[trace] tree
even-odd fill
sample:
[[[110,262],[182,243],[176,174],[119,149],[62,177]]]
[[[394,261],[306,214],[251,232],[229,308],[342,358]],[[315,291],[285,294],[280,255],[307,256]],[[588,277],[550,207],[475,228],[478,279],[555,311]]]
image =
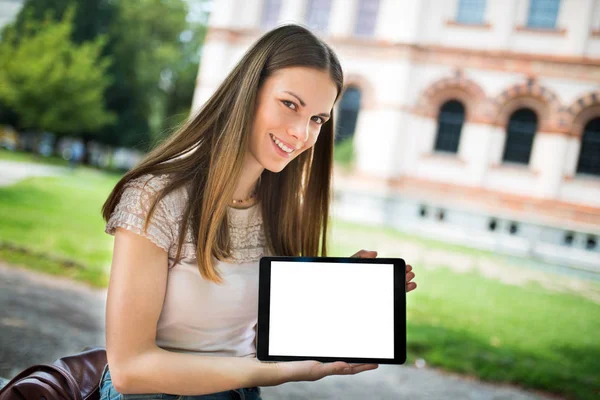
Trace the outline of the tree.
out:
[[[126,146],[136,146],[144,150],[149,148],[162,126],[162,106],[166,94],[160,87],[161,76],[180,61],[179,35],[187,29],[187,4],[181,0],[137,0],[137,1],[119,1],[119,14],[111,29],[111,36],[115,39],[113,50],[119,72],[116,84],[128,86],[129,99],[113,98],[117,102],[127,101],[135,114],[130,116],[144,116],[143,123],[138,122],[132,127],[133,118],[123,121],[129,134],[120,142]],[[151,124],[152,119],[158,120],[155,124]]]
[[[179,56],[176,63],[163,73],[164,77],[161,87],[166,93],[164,100],[162,126],[154,140],[161,140],[163,135],[168,134],[173,128],[179,125],[189,117],[194,94],[200,61],[199,52],[206,34],[206,25],[199,23],[190,23],[189,29],[180,35],[179,46]]]
[[[5,29],[0,45],[0,101],[14,111],[18,118],[20,127],[39,131],[46,130],[59,134],[71,134],[83,131],[94,132],[115,121],[115,116],[105,109],[103,94],[110,82],[105,73],[110,63],[110,59],[100,55],[105,39],[101,36],[92,42],[87,42],[77,45],[71,42],[73,10],[68,10],[61,21],[55,22],[50,19],[40,21],[25,18],[22,31],[17,35],[15,29]]]
[[[195,35],[198,30],[190,25],[186,19],[188,12],[188,2],[196,3],[203,0],[50,0],[26,0],[15,25],[18,32],[23,30],[25,15],[29,13],[37,20],[43,20],[51,10],[54,19],[60,19],[70,6],[76,6],[72,38],[75,43],[84,43],[104,34],[107,38],[102,54],[113,60],[107,71],[111,81],[104,94],[107,108],[117,116],[115,124],[104,126],[94,139],[109,145],[131,147],[137,147],[143,150],[148,148],[164,127],[164,121],[173,109],[180,113],[184,110],[186,100],[189,111],[198,65],[198,49],[200,44],[195,36],[186,42],[182,39],[182,34],[191,31]],[[171,83],[165,86],[165,79]]]

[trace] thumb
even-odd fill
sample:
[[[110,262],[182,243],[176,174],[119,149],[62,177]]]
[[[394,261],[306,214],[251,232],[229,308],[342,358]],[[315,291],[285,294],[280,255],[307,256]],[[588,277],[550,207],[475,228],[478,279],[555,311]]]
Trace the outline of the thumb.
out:
[[[363,249],[351,256],[351,258],[376,258],[377,256],[377,251],[373,251],[365,250]]]

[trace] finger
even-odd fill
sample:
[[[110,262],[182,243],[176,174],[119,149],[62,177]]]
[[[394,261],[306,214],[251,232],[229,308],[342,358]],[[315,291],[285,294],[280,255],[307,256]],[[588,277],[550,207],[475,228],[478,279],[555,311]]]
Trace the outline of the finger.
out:
[[[407,284],[406,288],[406,292],[409,292],[415,289],[416,289],[417,285],[416,282],[411,282]]]
[[[406,272],[410,272],[413,268],[411,265],[406,265]]]
[[[409,282],[415,277],[415,274],[412,272],[410,272],[406,274],[406,281]]]
[[[363,249],[351,256],[351,258],[376,258],[377,254],[377,251],[373,251],[365,250]]]
[[[366,250],[362,252],[361,253],[359,256],[361,258],[376,258],[378,253],[376,252],[378,251],[370,251]]]
[[[364,365],[353,367],[351,367],[349,372],[347,373],[354,374],[355,374],[366,371],[371,370],[377,369],[379,365],[377,364],[364,364]]]
[[[339,362],[324,363],[319,366],[323,369],[320,371],[326,375],[338,374],[342,374],[344,373],[345,369],[350,368],[349,364],[345,362]]]

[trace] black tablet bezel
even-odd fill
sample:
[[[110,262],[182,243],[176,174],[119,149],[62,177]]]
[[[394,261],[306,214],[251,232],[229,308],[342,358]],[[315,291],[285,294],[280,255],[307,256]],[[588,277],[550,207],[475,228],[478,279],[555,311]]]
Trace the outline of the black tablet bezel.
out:
[[[344,361],[350,363],[366,363],[399,365],[406,363],[406,265],[404,260],[400,258],[360,258],[326,257],[261,257],[259,271],[259,291],[257,337],[257,358],[261,361],[292,361],[313,360],[324,362]],[[394,359],[366,358],[342,358],[299,356],[281,356],[268,354],[269,340],[270,300],[271,278],[271,264],[274,261],[307,262],[393,264],[394,288]]]

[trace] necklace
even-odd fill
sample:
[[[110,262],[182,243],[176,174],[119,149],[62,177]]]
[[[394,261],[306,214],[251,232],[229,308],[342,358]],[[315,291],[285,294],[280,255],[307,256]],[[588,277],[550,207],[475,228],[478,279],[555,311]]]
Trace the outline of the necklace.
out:
[[[257,193],[256,194],[256,190],[253,190],[250,195],[245,199],[238,200],[234,199],[232,200],[232,204],[237,205],[245,204],[256,197]]]
[[[254,188],[247,198],[239,200],[237,199],[233,199],[232,202],[233,205],[247,205],[250,201],[255,199],[257,196],[257,192],[260,185],[261,179],[261,177],[259,177],[258,181],[256,184]]]

